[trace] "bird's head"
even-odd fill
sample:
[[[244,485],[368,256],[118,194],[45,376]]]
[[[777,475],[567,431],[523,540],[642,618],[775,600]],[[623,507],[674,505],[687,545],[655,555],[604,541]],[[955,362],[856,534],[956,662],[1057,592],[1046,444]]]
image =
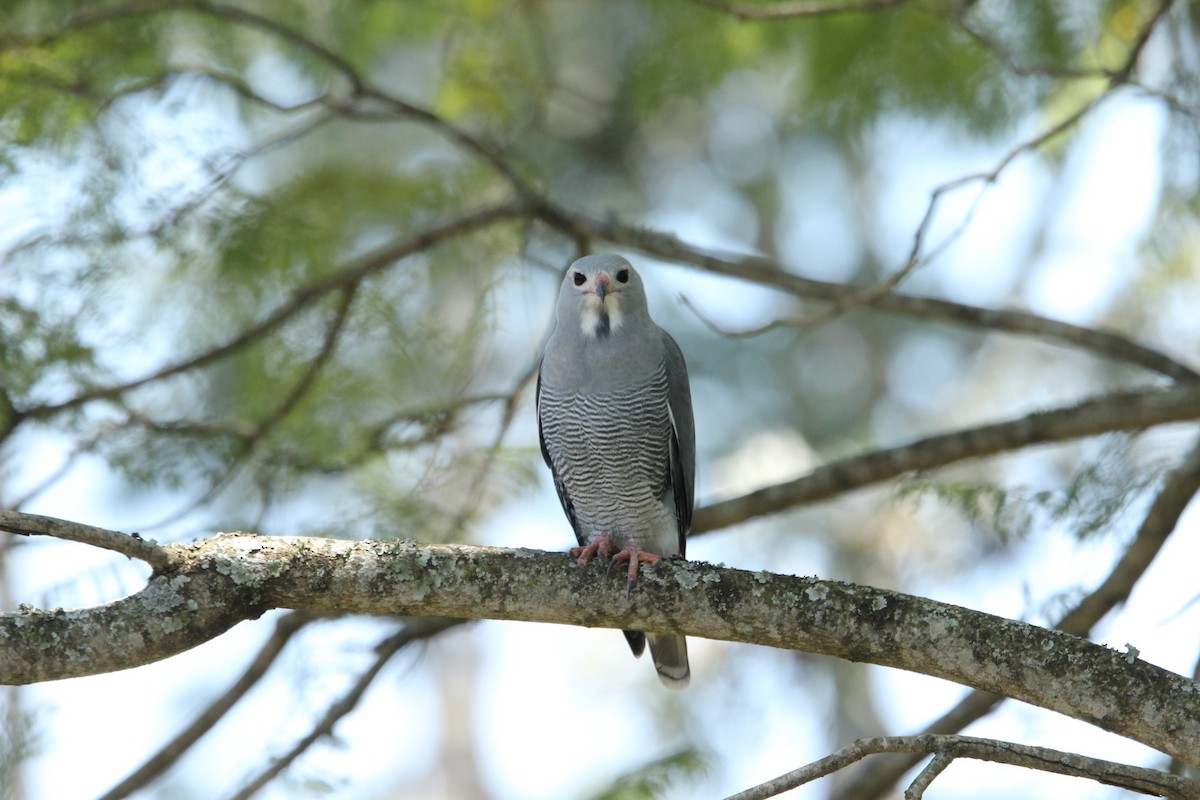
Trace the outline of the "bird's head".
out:
[[[626,322],[647,316],[645,292],[639,275],[625,258],[611,254],[598,254],[584,257],[574,262],[567,271],[560,293],[557,310],[559,325],[578,324],[583,334],[590,338],[602,338],[621,328]]]

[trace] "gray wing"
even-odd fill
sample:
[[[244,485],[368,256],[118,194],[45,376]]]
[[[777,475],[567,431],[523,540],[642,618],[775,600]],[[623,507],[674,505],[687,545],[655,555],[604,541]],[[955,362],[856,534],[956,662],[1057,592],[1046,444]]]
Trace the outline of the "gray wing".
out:
[[[581,538],[574,508],[565,486],[553,463],[543,431],[542,384],[541,366],[539,366],[535,398],[538,421],[538,431],[540,448],[545,462],[551,471],[557,495],[570,524],[575,532],[577,539],[581,545],[586,544]]]
[[[685,555],[686,537],[690,529],[693,513],[695,473],[695,432],[689,380],[686,364],[680,348],[672,337],[664,331],[665,362],[668,381],[668,405],[671,416],[672,429],[670,471],[670,481],[673,491],[677,518],[679,522],[679,538],[680,556]]]

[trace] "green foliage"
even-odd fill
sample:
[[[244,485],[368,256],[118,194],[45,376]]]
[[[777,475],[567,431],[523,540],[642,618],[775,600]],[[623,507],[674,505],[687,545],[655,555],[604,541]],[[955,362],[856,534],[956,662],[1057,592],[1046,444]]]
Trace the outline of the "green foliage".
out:
[[[591,796],[589,800],[652,800],[663,796],[669,791],[678,789],[680,785],[703,775],[707,769],[704,757],[695,749],[687,748],[649,762],[632,772],[619,778],[611,787]]]
[[[471,120],[500,137],[536,112],[538,96],[530,91],[544,78],[539,75],[535,52],[531,52],[526,29],[528,22],[523,16],[534,11],[520,12],[506,4],[490,1],[465,4],[466,14],[455,28],[452,47],[445,53],[440,64],[441,77],[434,109],[448,119],[454,121]]]
[[[978,46],[939,17],[918,8],[886,14],[865,14],[832,17],[804,27],[801,103],[815,123],[840,133],[857,130],[887,114],[901,112],[920,117],[945,116],[976,132],[991,132],[1005,127],[1022,106],[1007,77]]]
[[[164,54],[159,46],[168,40],[161,19],[150,14],[121,17],[117,22],[86,25],[76,30],[60,28],[64,17],[70,20],[72,15],[31,13],[10,38],[0,39],[0,108],[4,109],[1,138],[15,146],[59,147],[68,145],[116,99],[129,91],[145,89],[160,79],[164,68]],[[23,12],[32,4],[21,4]]]
[[[1113,535],[1124,530],[1125,512],[1136,506],[1160,481],[1167,467],[1164,463],[1139,464],[1131,453],[1132,441],[1128,436],[1114,435],[1095,458],[1070,475],[1069,479],[1061,489],[1033,491],[1022,487],[1005,487],[987,482],[941,481],[918,478],[908,480],[897,489],[899,498],[933,497],[959,511],[970,524],[995,536],[1003,543],[1018,540],[1051,523],[1063,525],[1071,535],[1083,540],[1096,535]]]
[[[897,488],[897,496],[901,499],[914,499],[931,496],[957,510],[972,526],[989,532],[1002,542],[1014,541],[1025,537],[1031,529],[1036,518],[1036,510],[1051,497],[1049,492],[1028,493],[1018,489],[1009,489],[987,483],[910,479]]]
[[[94,349],[82,340],[77,325],[78,321],[60,310],[32,307],[14,298],[0,295],[0,372],[4,391],[13,402],[23,406],[40,394],[91,379],[95,375],[96,355]]]

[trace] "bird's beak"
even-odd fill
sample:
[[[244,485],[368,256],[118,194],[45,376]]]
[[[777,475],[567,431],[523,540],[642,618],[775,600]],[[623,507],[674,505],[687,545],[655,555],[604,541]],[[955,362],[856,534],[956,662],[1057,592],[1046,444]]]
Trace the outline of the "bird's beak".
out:
[[[602,304],[604,302],[609,290],[609,278],[603,274],[599,274],[596,279],[596,292]]]

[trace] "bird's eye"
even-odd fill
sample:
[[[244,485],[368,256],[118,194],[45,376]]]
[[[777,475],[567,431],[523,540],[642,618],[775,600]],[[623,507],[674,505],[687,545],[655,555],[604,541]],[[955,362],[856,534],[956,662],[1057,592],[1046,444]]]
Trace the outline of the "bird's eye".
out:
[[[630,276],[630,271],[627,269],[622,269],[617,272],[615,276],[618,283],[624,284],[629,282]]]
[[[575,286],[580,286],[584,285],[586,281],[586,276],[581,272],[577,271],[573,273],[572,279]]]

